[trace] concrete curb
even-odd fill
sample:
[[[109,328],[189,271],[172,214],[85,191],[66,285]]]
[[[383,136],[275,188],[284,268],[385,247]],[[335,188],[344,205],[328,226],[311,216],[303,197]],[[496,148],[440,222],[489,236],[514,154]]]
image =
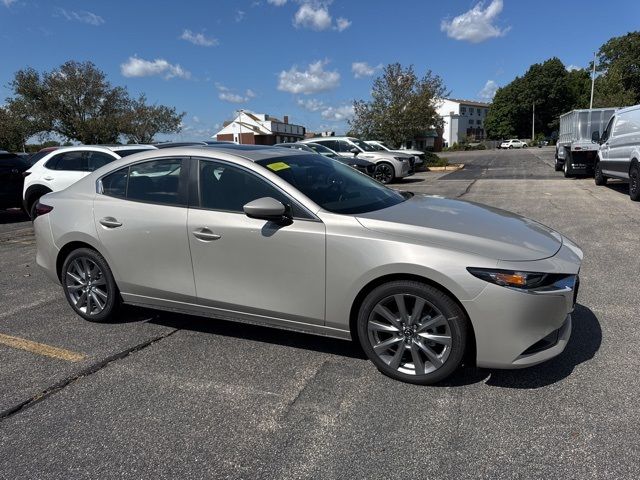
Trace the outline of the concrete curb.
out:
[[[433,166],[435,167],[427,167],[427,171],[435,172],[446,171],[454,171],[458,170],[463,169],[465,165],[463,164],[450,164],[450,165],[439,167]]]

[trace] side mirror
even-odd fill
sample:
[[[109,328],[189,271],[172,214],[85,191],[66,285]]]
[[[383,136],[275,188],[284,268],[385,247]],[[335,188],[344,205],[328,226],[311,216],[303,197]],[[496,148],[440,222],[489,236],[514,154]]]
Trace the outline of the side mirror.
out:
[[[591,140],[596,143],[599,143],[600,141],[600,136],[599,131],[593,131],[592,133]]]
[[[247,203],[243,206],[243,210],[246,215],[251,218],[267,220],[272,222],[284,224],[291,223],[292,217],[288,207],[279,201],[271,197],[263,197]]]
[[[356,157],[360,152],[360,150],[358,148],[354,147],[348,151],[350,151],[350,153],[353,153]]]

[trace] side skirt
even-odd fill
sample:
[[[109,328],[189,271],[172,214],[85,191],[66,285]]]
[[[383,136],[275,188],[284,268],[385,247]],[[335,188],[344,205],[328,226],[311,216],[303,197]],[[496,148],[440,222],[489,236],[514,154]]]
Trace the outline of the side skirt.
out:
[[[254,325],[273,327],[285,330],[324,336],[344,340],[352,340],[350,331],[324,326],[294,321],[280,318],[247,313],[190,303],[174,301],[139,295],[121,293],[124,303],[137,306],[165,311],[225,320]]]

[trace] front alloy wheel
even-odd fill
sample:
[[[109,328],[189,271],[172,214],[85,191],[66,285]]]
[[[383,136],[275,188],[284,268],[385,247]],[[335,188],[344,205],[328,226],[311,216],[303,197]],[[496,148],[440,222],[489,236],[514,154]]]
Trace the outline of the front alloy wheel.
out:
[[[384,184],[390,184],[394,178],[394,173],[393,166],[387,163],[381,163],[376,166],[375,175],[375,179]]]
[[[358,332],[361,344],[369,357],[382,373],[399,380],[419,384],[431,384],[439,381],[450,375],[461,363],[465,347],[466,317],[456,303],[449,297],[437,289],[417,282],[407,281],[399,281],[383,285],[377,288],[365,299],[359,315]]]

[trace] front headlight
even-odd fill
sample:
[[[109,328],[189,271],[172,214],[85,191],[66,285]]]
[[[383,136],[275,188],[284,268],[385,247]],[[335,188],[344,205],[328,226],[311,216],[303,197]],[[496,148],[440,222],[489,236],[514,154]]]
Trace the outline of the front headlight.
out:
[[[396,158],[396,160],[401,162],[408,161],[408,158],[406,157],[394,157],[395,160]]]
[[[569,274],[555,274],[532,272],[513,271],[505,270],[472,268],[470,267],[466,269],[476,277],[491,283],[501,286],[527,291],[543,291],[564,290],[568,288],[573,288],[576,276]]]

